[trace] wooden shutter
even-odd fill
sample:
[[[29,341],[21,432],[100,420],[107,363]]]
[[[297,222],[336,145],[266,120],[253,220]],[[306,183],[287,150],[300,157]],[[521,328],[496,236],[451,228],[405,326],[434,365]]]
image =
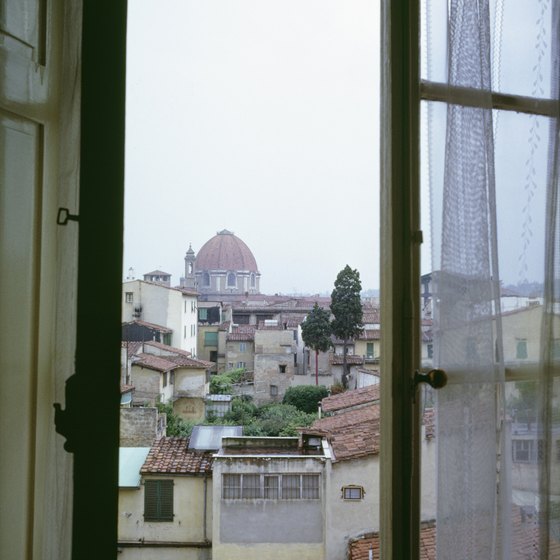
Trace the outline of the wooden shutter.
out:
[[[150,480],[145,482],[145,502],[144,517],[146,521],[173,521],[173,480]]]

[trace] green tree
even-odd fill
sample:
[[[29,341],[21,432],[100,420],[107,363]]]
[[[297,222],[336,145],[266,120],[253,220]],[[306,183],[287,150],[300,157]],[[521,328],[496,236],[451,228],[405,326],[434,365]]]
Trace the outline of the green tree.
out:
[[[316,385],[318,385],[318,357],[319,351],[326,352],[331,345],[330,335],[331,335],[330,313],[326,310],[318,306],[316,301],[312,310],[307,316],[302,325],[302,336],[304,343],[315,351],[315,365]]]
[[[338,273],[334,286],[335,286],[331,296],[331,303],[330,308],[334,317],[331,326],[333,334],[338,338],[343,341],[343,368],[342,383],[346,389],[348,384],[347,344],[362,332],[362,307],[360,293],[362,288],[359,273],[356,269],[352,269],[347,264],[344,269]]]
[[[295,406],[299,410],[311,414],[317,412],[319,403],[324,398],[328,396],[328,389],[324,386],[304,385],[290,387],[286,391],[283,400],[283,404],[287,404]]]
[[[175,436],[190,437],[193,428],[196,422],[186,421],[175,413],[174,413],[172,404],[167,404],[157,403],[157,408],[159,413],[165,413],[167,418],[166,433],[167,436]]]

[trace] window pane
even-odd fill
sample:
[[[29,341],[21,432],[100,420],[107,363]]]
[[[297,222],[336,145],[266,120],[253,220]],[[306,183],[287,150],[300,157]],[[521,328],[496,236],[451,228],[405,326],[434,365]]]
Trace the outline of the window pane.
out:
[[[282,475],[282,499],[300,499],[300,475]]]
[[[302,499],[319,499],[319,475],[302,475]]]
[[[237,499],[241,498],[241,475],[235,474],[223,474],[223,499]]]
[[[542,97],[551,98],[550,75],[552,49],[551,32],[551,10],[552,2],[540,2],[533,0],[519,0],[505,1],[489,0],[492,52],[492,86],[495,91],[525,96]],[[422,0],[422,55],[421,75],[424,80],[447,83],[447,32],[448,2]]]
[[[278,499],[279,495],[279,491],[278,476],[274,475],[270,476],[264,475],[264,498],[269,499]]]
[[[242,481],[242,497],[246,499],[256,499],[261,497],[260,479],[260,475],[256,475],[244,474]]]

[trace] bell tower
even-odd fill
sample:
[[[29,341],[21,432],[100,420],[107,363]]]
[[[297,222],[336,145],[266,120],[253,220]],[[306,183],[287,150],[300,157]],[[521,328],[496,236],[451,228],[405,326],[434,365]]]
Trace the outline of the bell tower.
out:
[[[185,258],[185,268],[184,287],[189,288],[196,288],[195,268],[195,264],[196,258],[191,244],[189,244],[189,248],[186,253]]]

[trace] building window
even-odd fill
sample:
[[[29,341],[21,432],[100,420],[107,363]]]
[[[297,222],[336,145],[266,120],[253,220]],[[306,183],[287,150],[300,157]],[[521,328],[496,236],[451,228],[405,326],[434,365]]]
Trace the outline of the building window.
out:
[[[184,327],[184,338],[186,339],[187,336],[186,331],[186,324]]]
[[[343,486],[341,490],[342,490],[342,498],[345,500],[362,500],[365,494],[365,492],[362,486],[348,485],[350,486]]]
[[[235,288],[237,285],[236,277],[234,273],[232,272],[231,272],[227,274],[227,287],[230,288]]]
[[[280,363],[279,368],[280,373],[286,373],[286,366],[287,368],[286,364],[281,364]]]
[[[173,371],[169,372],[169,384],[172,385],[174,384],[175,377],[175,373],[176,372]]]
[[[279,477],[276,475],[264,475],[264,499],[279,499]]]
[[[256,277],[254,273],[251,273],[250,280],[251,287],[254,288],[256,285]]]
[[[270,385],[270,396],[278,396],[278,386],[274,385]]]
[[[163,344],[170,346],[171,344],[171,334],[169,333],[164,333],[163,336]]]
[[[196,325],[192,324],[194,325],[191,325],[191,336],[195,336],[196,334]]]
[[[430,343],[428,344],[427,345],[427,355],[429,359],[433,359],[433,345],[434,344]]]
[[[168,372],[164,372],[162,376],[162,383],[164,388],[167,387],[168,381]]]
[[[238,361],[240,362],[237,362],[237,369],[241,369],[246,368],[246,362],[242,361]]]
[[[374,344],[369,342],[367,343],[366,356],[369,359],[373,359],[374,357]]]
[[[239,345],[239,351],[242,352],[246,352],[247,348],[247,346],[245,342],[241,342]]]
[[[204,335],[204,346],[218,346],[218,332],[205,332]]]
[[[275,500],[279,499],[288,500],[314,500],[319,499],[319,474],[224,474],[222,478],[222,499],[266,499]]]
[[[173,480],[147,480],[144,485],[144,517],[145,521],[173,521]]]
[[[222,495],[223,499],[241,499],[241,475],[237,474],[224,474],[222,481]]]
[[[516,345],[516,359],[527,359],[528,355],[527,348],[527,340],[525,339],[518,339]]]
[[[514,439],[512,442],[512,456],[513,462],[530,463],[534,463],[544,460],[544,440],[518,439]]]
[[[187,311],[187,302],[185,299],[184,304],[184,313],[188,312]]]
[[[198,315],[199,321],[207,321],[208,317],[208,310],[205,308],[199,308],[198,311]]]
[[[260,479],[260,475],[248,474],[243,475],[242,488],[242,499],[257,499],[262,497]]]
[[[133,303],[134,299],[134,295],[133,292],[126,292],[125,295],[125,302],[128,303]]]

